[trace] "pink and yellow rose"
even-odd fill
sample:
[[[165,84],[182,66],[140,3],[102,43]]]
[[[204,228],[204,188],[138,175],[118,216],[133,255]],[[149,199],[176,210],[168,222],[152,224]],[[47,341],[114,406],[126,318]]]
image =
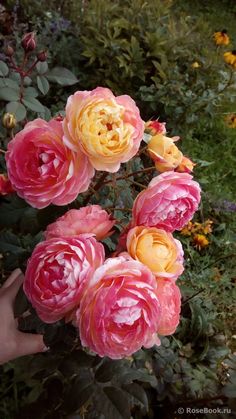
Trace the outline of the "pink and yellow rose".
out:
[[[8,175],[11,182],[18,195],[34,207],[39,208],[43,208],[52,203],[56,205],[65,205],[71,202],[76,198],[78,194],[87,190],[94,172],[94,170],[85,155],[79,151],[76,153],[65,146],[62,140],[63,134],[62,123],[52,119],[49,123],[40,118],[28,123],[23,130],[17,133],[13,140],[9,142],[6,157]]]
[[[138,350],[143,346],[149,347],[160,343],[156,333],[160,320],[161,312],[159,302],[156,294],[157,282],[155,278],[149,269],[139,262],[120,256],[116,258],[107,259],[103,266],[97,269],[90,281],[87,290],[81,301],[80,307],[77,312],[77,323],[79,330],[82,345],[89,348],[100,356],[108,356],[113,359],[119,359],[132,354]]]
[[[34,250],[31,257],[28,261],[27,267],[25,275],[24,288],[25,293],[40,318],[47,323],[53,323],[65,317],[70,318],[73,311],[79,306],[81,298],[94,271],[103,263],[105,258],[103,245],[90,235],[82,233],[79,237],[55,238],[39,243]]]
[[[167,278],[175,280],[181,275],[184,269],[183,266],[183,251],[181,243],[177,240],[173,238],[172,234],[160,229],[153,227],[138,226],[131,229],[128,234],[127,239],[127,250],[132,257],[147,266],[153,273],[153,274],[159,278]]]
[[[192,176],[187,173],[179,173],[171,171],[162,174],[153,178],[146,189],[139,194],[135,200],[133,207],[133,213],[132,226],[141,225],[149,227],[156,227],[171,232],[175,230],[181,230],[193,216],[198,207],[200,200],[200,187],[198,183],[192,180]]]
[[[74,151],[82,150],[83,153],[88,156],[89,161],[96,170],[102,170],[110,172],[118,172],[120,164],[128,161],[137,153],[144,133],[144,123],[141,118],[139,111],[134,101],[128,95],[124,95],[115,97],[111,91],[107,88],[99,87],[91,91],[79,91],[69,97],[66,107],[66,116],[63,124],[64,128],[64,143]]]
[[[102,240],[111,234],[110,230],[115,223],[115,219],[114,221],[109,214],[98,205],[89,205],[89,206],[78,209],[79,210],[73,209],[68,211],[63,216],[59,218],[53,223],[48,226],[45,233],[46,239],[49,239],[55,237],[64,237],[78,235],[82,233],[90,233],[95,234],[97,240]]]

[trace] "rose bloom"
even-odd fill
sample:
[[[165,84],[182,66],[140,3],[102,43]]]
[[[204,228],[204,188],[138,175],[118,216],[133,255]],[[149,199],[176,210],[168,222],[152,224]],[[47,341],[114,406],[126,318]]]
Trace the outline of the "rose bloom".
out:
[[[130,230],[127,237],[127,249],[132,258],[138,260],[149,268],[154,274],[156,276],[160,278],[169,278],[175,280],[181,275],[184,269],[183,266],[183,251],[181,243],[177,240],[173,238],[172,234],[160,229],[140,226],[139,227],[135,227]]]
[[[79,193],[87,190],[94,172],[85,155],[80,152],[76,154],[65,146],[62,141],[63,133],[61,122],[54,120],[47,122],[41,119],[37,119],[28,123],[23,130],[17,133],[13,140],[9,142],[6,156],[6,160],[9,178],[14,188],[20,197],[24,199],[31,205],[36,208],[43,208],[52,203],[58,205],[65,205],[73,201]]]
[[[121,256],[119,257],[107,259],[104,265],[97,269],[90,281],[87,290],[82,299],[80,307],[77,313],[77,324],[79,328],[81,341],[82,345],[89,348],[100,356],[107,356],[113,359],[119,359],[131,355],[143,346],[150,347],[160,343],[156,333],[160,320],[161,311],[158,299],[156,295],[157,282],[150,270],[139,262]]]
[[[147,121],[145,125],[145,129],[147,129],[152,135],[161,134],[166,134],[166,126],[165,128],[166,123],[164,121],[163,123],[158,121],[159,120],[149,120],[151,121]]]
[[[138,151],[144,132],[144,123],[140,116],[139,110],[131,97],[124,95],[115,97],[111,91],[106,88],[99,87],[91,91],[79,91],[68,98],[66,109],[66,117],[64,121],[64,141],[67,146],[76,151],[80,149],[87,155],[91,163],[95,169],[107,171],[112,173],[118,171],[121,163],[126,162],[132,158]]]
[[[181,294],[179,288],[173,281],[166,279],[159,279],[157,282],[157,293],[161,306],[161,313],[162,311],[161,319],[157,331],[159,335],[170,335],[174,333],[179,323],[180,318],[181,304]]]
[[[89,280],[95,271],[104,261],[104,249],[102,244],[97,242],[95,238],[87,234],[81,234],[79,237],[55,238],[39,243],[34,250],[30,259],[28,260],[24,283],[24,290],[26,295],[37,312],[38,316],[46,323],[53,323],[65,317],[70,318],[72,311],[79,306],[80,300]]]
[[[14,190],[9,179],[8,178],[5,174],[0,174],[0,195],[3,196],[11,193],[15,191]]]
[[[156,168],[159,172],[163,172],[172,170],[176,168],[182,162],[183,155],[176,145],[174,143],[173,139],[161,134],[159,134],[152,137],[149,143],[147,148],[150,156],[153,160]]]
[[[183,172],[190,173],[192,172],[194,167],[196,164],[191,161],[190,159],[184,156],[183,156],[181,161],[179,165],[176,169],[177,172]]]
[[[190,220],[197,209],[200,201],[200,187],[198,183],[192,180],[192,176],[186,173],[177,173],[172,171],[170,172],[166,172],[153,178],[146,189],[139,194],[134,201],[133,212],[132,226],[141,225],[151,227],[156,227],[171,232],[175,230],[181,230],[186,223]]]
[[[46,239],[49,239],[53,237],[63,237],[77,235],[83,233],[92,233],[96,235],[97,240],[101,240],[110,235],[111,233],[110,231],[114,224],[115,224],[115,220],[112,220],[110,215],[98,205],[91,205],[89,206],[78,209],[79,210],[73,209],[68,211],[63,216],[59,218],[53,223],[48,226],[45,233]]]

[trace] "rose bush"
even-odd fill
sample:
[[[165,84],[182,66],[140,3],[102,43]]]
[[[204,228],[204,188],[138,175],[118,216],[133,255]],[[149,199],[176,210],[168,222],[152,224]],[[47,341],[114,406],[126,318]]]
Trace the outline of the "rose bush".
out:
[[[25,125],[24,129],[16,134],[13,140],[8,143],[8,149],[6,155],[6,160],[8,175],[13,187],[19,196],[24,199],[31,205],[36,208],[43,208],[52,203],[58,205],[64,205],[70,203],[76,198],[78,194],[87,190],[94,172],[86,156],[78,150],[77,154],[64,145],[62,139],[63,135],[62,122],[54,120],[47,122],[41,119],[37,119]]]

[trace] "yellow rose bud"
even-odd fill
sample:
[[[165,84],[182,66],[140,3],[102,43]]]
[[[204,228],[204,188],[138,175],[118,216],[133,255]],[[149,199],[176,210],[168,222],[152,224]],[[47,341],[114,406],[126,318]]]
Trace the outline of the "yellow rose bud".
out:
[[[13,129],[16,125],[17,122],[15,117],[14,114],[9,113],[5,113],[3,116],[2,122],[3,126],[7,129]]]
[[[148,145],[148,151],[150,156],[155,163],[156,168],[159,172],[163,172],[173,170],[180,165],[183,157],[182,153],[174,143],[173,139],[160,134],[157,135],[153,136]]]
[[[194,163],[188,158],[184,156],[183,157],[180,164],[177,168],[176,171],[179,172],[183,172],[190,173],[192,172],[194,167],[196,164]]]
[[[176,279],[183,271],[183,252],[181,244],[179,241],[173,238],[172,234],[160,229],[154,227],[150,228],[142,226],[137,226],[130,230],[127,236],[127,250],[131,257],[139,261],[148,267],[159,278],[163,277],[164,278]]]

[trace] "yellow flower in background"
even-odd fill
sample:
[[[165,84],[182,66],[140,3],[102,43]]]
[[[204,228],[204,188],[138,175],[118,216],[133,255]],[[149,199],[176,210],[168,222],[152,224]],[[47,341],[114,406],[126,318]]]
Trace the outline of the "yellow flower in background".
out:
[[[180,234],[184,236],[191,236],[192,234],[193,224],[190,220],[184,227],[181,231],[181,233]]]
[[[230,114],[226,116],[225,120],[227,124],[230,128],[236,128],[236,114]]]
[[[225,46],[229,44],[230,40],[229,36],[227,35],[227,31],[225,30],[221,30],[223,31],[218,31],[214,33],[213,38],[216,44],[216,45],[220,46],[221,45],[225,45]]]
[[[208,219],[208,220],[205,221],[202,225],[202,232],[206,235],[211,233],[212,231],[212,227],[213,221],[212,221]]]
[[[195,246],[198,250],[202,250],[200,249],[207,247],[209,244],[209,240],[202,234],[196,234],[195,236],[194,234],[193,241]]]
[[[228,64],[232,66],[236,69],[236,50],[232,50],[234,51],[229,51],[224,53],[224,61]]]
[[[191,67],[195,69],[201,67],[201,65],[196,61],[192,63]]]

